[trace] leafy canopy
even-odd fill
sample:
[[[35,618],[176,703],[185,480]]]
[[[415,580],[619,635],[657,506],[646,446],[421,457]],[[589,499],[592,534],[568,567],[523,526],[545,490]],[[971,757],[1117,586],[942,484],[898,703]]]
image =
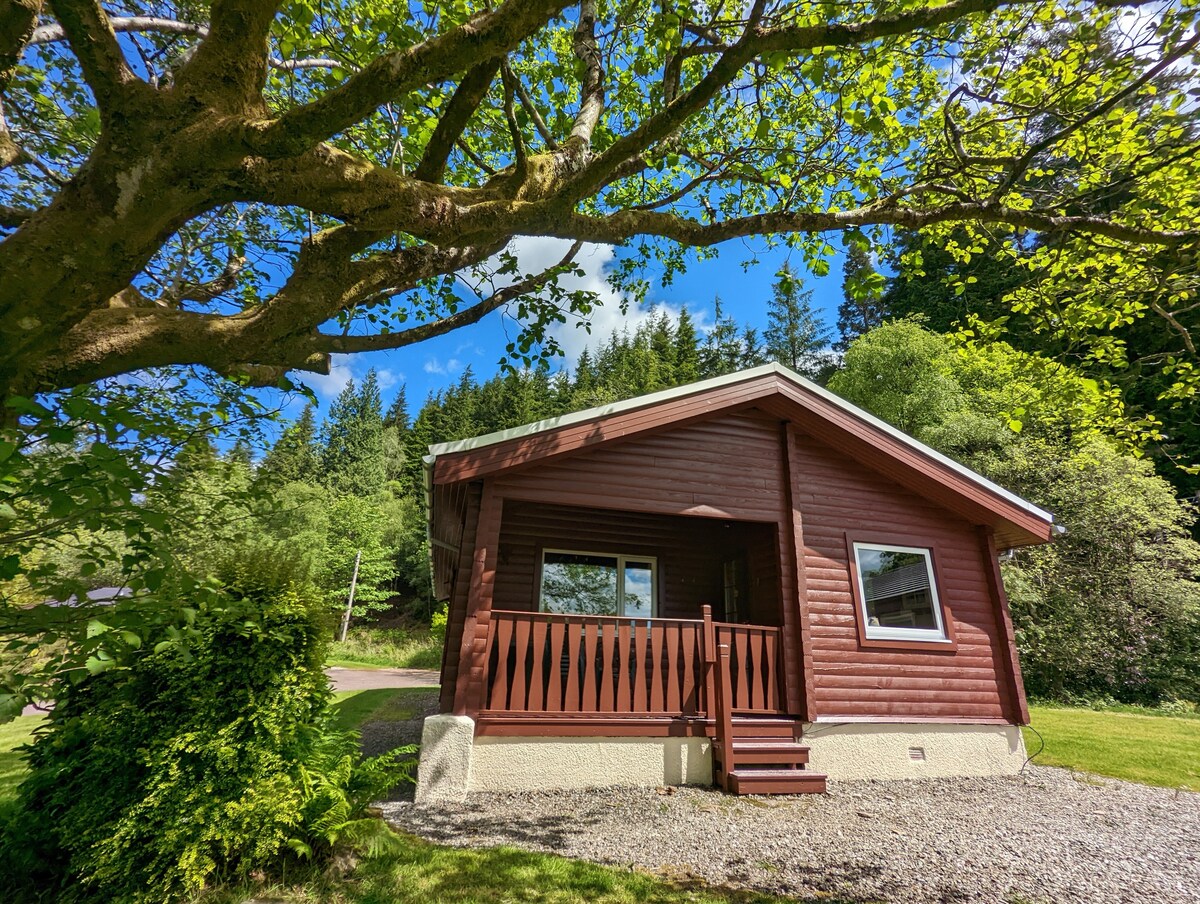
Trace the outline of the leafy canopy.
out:
[[[555,348],[546,327],[572,316],[586,321],[596,298],[558,285],[584,241],[625,245],[614,280],[635,295],[645,290],[644,267],[653,262],[665,278],[726,240],[757,236],[791,245],[818,276],[829,270],[830,232],[846,231],[853,244],[876,241],[887,226],[985,235],[1046,278],[1018,304],[1060,310],[1065,326],[1150,313],[1166,322],[1193,297],[1200,184],[1187,78],[1159,87],[1158,77],[1196,64],[1195,0],[898,0],[651,3],[641,0],[508,0],[504,3],[229,0],[178,5],[134,0],[22,0],[4,4],[0,32],[0,229],[0,395],[25,395],[156,365],[191,363],[270,384],[292,369],[327,371],[331,354],[400,347],[463,326],[505,306],[524,326],[507,351],[523,362]],[[563,259],[543,272],[525,273],[507,246],[518,234],[565,239]],[[1121,290],[1152,271],[1173,275],[1155,310],[1134,308]],[[1191,363],[1169,362],[1187,391]],[[1057,238],[1029,253],[1031,235]]]

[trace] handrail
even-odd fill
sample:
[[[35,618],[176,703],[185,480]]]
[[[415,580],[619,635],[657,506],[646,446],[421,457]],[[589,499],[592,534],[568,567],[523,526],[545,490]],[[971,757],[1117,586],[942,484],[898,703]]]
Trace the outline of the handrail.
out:
[[[611,616],[591,615],[576,613],[556,613],[540,611],[512,610],[493,609],[490,614],[504,616],[519,616],[525,619],[540,620],[551,622],[563,621],[610,622],[615,624],[644,623],[668,623],[698,625],[702,622],[698,619],[685,619],[650,617],[629,615],[623,616]]]

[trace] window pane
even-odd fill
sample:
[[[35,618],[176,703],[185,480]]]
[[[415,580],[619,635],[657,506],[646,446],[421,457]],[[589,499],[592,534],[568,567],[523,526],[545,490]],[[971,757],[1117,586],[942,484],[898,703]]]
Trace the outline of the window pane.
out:
[[[923,554],[902,551],[858,548],[858,557],[868,626],[890,628],[938,629],[926,558]]]
[[[626,560],[624,574],[624,615],[650,618],[653,613],[653,588],[652,584],[653,568],[651,563]]]
[[[615,557],[546,552],[542,571],[541,598],[543,611],[594,615],[617,615],[618,562]]]

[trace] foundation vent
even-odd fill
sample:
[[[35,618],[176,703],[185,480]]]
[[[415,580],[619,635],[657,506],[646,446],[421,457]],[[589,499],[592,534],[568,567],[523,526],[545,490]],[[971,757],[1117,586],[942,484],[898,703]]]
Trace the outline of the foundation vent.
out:
[[[926,759],[925,749],[922,747],[910,747],[908,750],[908,754],[911,761],[916,762],[924,762]]]

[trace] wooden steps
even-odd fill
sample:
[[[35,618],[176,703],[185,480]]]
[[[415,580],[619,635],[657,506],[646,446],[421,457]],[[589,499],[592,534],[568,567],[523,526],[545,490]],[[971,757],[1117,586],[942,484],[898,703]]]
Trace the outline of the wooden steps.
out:
[[[807,746],[790,741],[778,741],[773,739],[743,738],[734,740],[732,744],[735,760],[739,767],[743,765],[771,765],[789,768],[807,763],[809,758],[809,750]]]
[[[726,788],[730,793],[739,795],[748,794],[791,794],[826,793],[826,775],[805,771],[801,769],[744,769],[740,767],[727,775]]]
[[[762,718],[734,717],[729,721],[730,737],[727,752],[723,738],[714,739],[715,778],[717,785],[734,794],[782,794],[825,793],[827,776],[804,769],[809,760],[809,748],[799,741],[801,726],[798,720],[787,718]]]

